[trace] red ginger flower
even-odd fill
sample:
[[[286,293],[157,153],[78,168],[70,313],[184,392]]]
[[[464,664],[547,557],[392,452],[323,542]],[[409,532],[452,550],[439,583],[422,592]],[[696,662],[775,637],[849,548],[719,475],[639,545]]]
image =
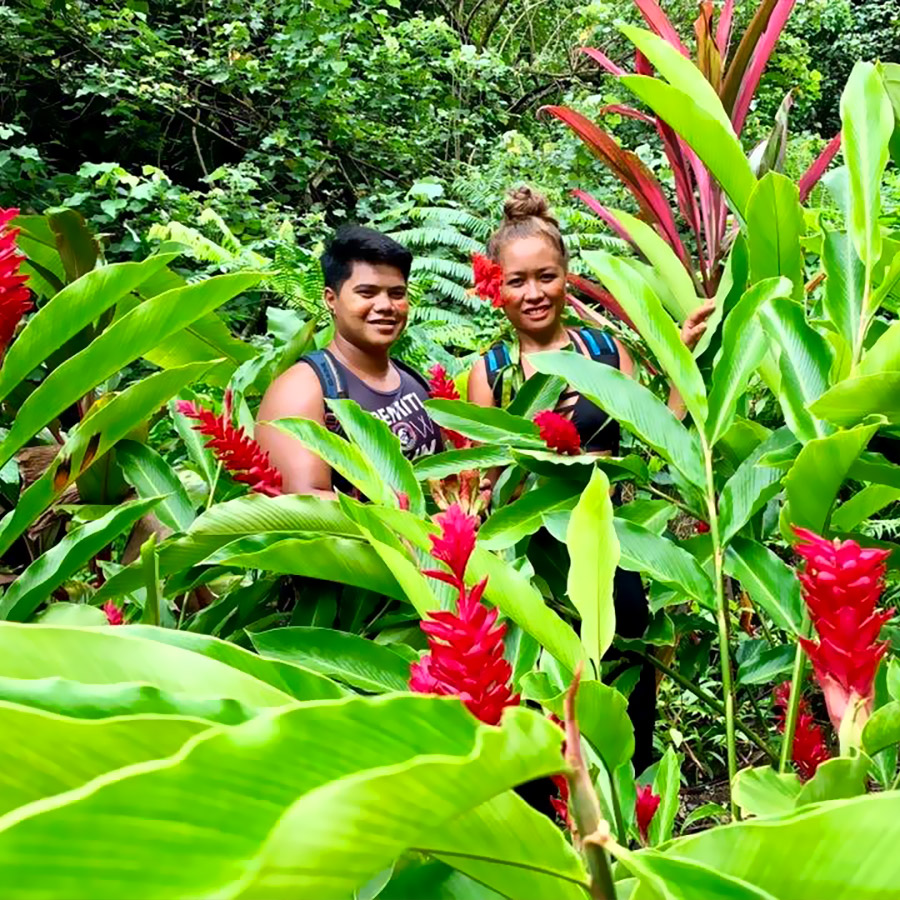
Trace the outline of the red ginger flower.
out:
[[[695,527],[696,534],[705,534],[710,532],[710,525],[704,521],[698,520]]]
[[[437,479],[429,479],[428,483],[434,501],[441,510],[446,510],[457,504],[461,511],[470,516],[478,516],[490,503],[490,488],[481,489],[481,475],[479,469],[469,469]]]
[[[440,399],[457,400],[461,399],[458,391],[453,381],[448,375],[444,367],[436,363],[429,371],[429,396],[434,399]],[[446,440],[452,443],[458,450],[470,446],[469,440],[458,432],[441,428],[442,433]]]
[[[30,300],[30,290],[24,286],[29,277],[19,273],[19,268],[26,257],[17,248],[15,242],[20,229],[8,229],[8,223],[19,214],[19,209],[10,209],[0,209],[0,361],[3,356],[23,315],[34,307]]]
[[[124,622],[122,611],[113,601],[108,601],[102,606],[102,610],[106,616],[107,621],[109,625],[120,625]]]
[[[831,758],[821,727],[816,723],[805,699],[801,697],[798,706],[798,716],[792,746],[792,759],[796,766],[801,779],[805,781],[812,777],[821,763]],[[777,712],[776,717],[779,731],[783,733],[786,727],[786,712],[790,699],[791,681],[785,681],[773,690],[773,699]]]
[[[474,287],[478,296],[491,302],[492,306],[499,308],[506,305],[502,295],[503,287],[503,270],[499,263],[494,262],[481,254],[475,253],[472,257]]]
[[[562,454],[577,455],[581,453],[580,437],[576,427],[572,421],[553,411],[547,410],[534,415],[534,422],[538,426],[541,439],[545,442],[548,448]]]
[[[232,397],[230,389],[225,396],[224,412],[218,415],[189,401],[179,401],[177,408],[185,416],[199,420],[199,424],[193,426],[194,430],[213,438],[206,444],[235,480],[250,485],[252,491],[275,497],[282,493],[282,476],[269,462],[268,455],[253,438],[246,435],[242,427],[235,427],[231,422],[231,407]]]
[[[477,519],[463,514],[455,504],[437,519],[441,527],[441,536],[431,536],[434,556],[448,565],[452,574],[441,571],[428,571],[424,573],[455,585],[459,592],[457,612],[435,611],[420,626],[427,635],[430,652],[411,665],[410,689],[415,692],[459,696],[466,707],[483,722],[493,725],[498,723],[505,707],[519,704],[519,695],[513,695],[509,683],[512,671],[509,662],[503,658],[505,625],[496,623],[498,611],[482,605],[481,599],[487,582],[486,578],[469,590],[464,586],[463,577],[468,560],[474,548]]]
[[[572,824],[570,817],[568,804],[570,795],[568,781],[564,775],[553,775],[550,779],[557,789],[557,796],[550,796],[550,803],[560,821],[571,830]],[[565,731],[565,723],[553,713],[548,718]],[[566,741],[563,739],[561,751],[564,757],[566,752]]]
[[[661,802],[661,797],[653,793],[651,785],[646,785],[638,790],[635,805],[636,819],[641,840],[646,844],[649,839],[649,828]]]
[[[874,681],[878,666],[887,649],[888,642],[877,642],[881,627],[894,613],[893,609],[877,613],[875,608],[883,589],[883,580],[889,551],[862,548],[854,541],[827,540],[805,529],[796,528],[795,532],[801,541],[795,550],[806,561],[805,570],[798,575],[813,625],[819,639],[818,643],[804,638],[798,639],[811,660],[818,681],[823,690],[830,717],[835,728],[839,729],[848,706],[861,700],[866,715],[870,712],[874,693]]]

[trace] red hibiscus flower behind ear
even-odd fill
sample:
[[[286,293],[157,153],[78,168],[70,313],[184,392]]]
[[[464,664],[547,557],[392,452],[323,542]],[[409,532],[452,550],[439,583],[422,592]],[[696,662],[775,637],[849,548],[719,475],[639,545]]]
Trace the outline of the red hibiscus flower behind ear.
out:
[[[481,254],[474,253],[472,257],[473,273],[473,280],[476,294],[483,299],[490,301],[493,306],[498,308],[506,305],[503,296],[503,270],[501,266]]]

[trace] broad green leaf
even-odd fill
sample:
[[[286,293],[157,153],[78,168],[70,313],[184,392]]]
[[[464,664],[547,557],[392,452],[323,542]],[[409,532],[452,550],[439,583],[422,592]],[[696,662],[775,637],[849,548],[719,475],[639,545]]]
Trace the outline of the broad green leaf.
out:
[[[883,416],[890,424],[900,424],[900,371],[844,379],[822,394],[809,408],[813,414],[832,423],[845,427],[855,425],[872,415]]]
[[[51,603],[34,617],[34,621],[43,624],[51,624],[59,626],[104,626],[108,624],[107,617],[101,608],[83,603],[78,603],[63,601],[56,601]]]
[[[55,237],[56,246],[65,270],[68,281],[74,281],[93,269],[100,255],[100,243],[87,225],[80,211],[63,207],[58,207],[45,211],[46,219]]]
[[[420,480],[439,479],[470,469],[479,469],[484,470],[497,466],[505,466],[514,460],[508,447],[485,445],[466,449],[450,450],[441,453],[423,457],[416,461],[413,467],[416,477]]]
[[[210,635],[200,634],[179,630],[141,625],[126,625],[117,629],[117,633],[163,643],[206,656],[247,674],[299,700],[335,699],[346,693],[312,666],[305,667],[298,661],[290,660],[264,659],[234,643],[221,640]]]
[[[147,760],[164,758],[175,753],[192,737],[209,727],[208,723],[198,720],[166,716],[146,716],[93,721],[66,717],[0,702],[0,731],[5,736],[0,745],[0,817],[18,807],[80,787],[102,774]]]
[[[360,530],[342,510],[337,501],[312,496],[284,495],[273,497],[251,494],[223,503],[216,504],[198,517],[185,535],[163,543],[159,549],[160,574],[163,578],[196,565],[226,545],[241,539],[268,536],[276,538],[335,535],[360,538]],[[142,585],[142,577],[138,566],[131,566],[112,576],[94,597],[99,601],[135,590]]]
[[[174,531],[186,531],[195,518],[194,508],[181,481],[169,465],[156,451],[144,444],[130,440],[122,440],[116,446],[116,460],[122,468],[126,478],[142,498],[162,497],[154,512],[160,521]]]
[[[259,654],[267,659],[284,660],[337,679],[349,685],[371,693],[407,690],[410,672],[408,660],[387,647],[366,639],[358,635],[321,627],[287,627],[249,634],[253,645]]]
[[[885,372],[900,372],[900,322],[893,322],[884,332],[866,353],[854,370],[854,375],[859,376],[876,375]]]
[[[544,449],[545,445],[540,439],[537,426],[531,421],[498,408],[483,407],[462,401],[439,399],[434,399],[426,402],[425,406],[433,420],[441,427],[458,432],[469,438],[488,444],[508,445]]]
[[[658,582],[692,597],[705,606],[710,607],[713,601],[713,590],[709,579],[698,562],[691,554],[668,539],[657,535],[639,524],[616,517],[614,523],[620,549],[620,567],[629,571],[641,572]]]
[[[783,473],[777,468],[759,465],[759,460],[769,453],[799,446],[788,428],[782,427],[764,441],[744,460],[721,490],[719,502],[719,523],[722,544],[727,544],[759,510],[763,508],[779,491]]]
[[[262,569],[269,572],[327,580],[375,591],[397,599],[404,599],[405,595],[392,574],[372,547],[362,541],[334,536],[309,536],[301,538],[286,538],[257,549],[252,539],[227,544],[208,559],[210,563],[249,569]]]
[[[531,420],[538,412],[555,409],[561,394],[565,387],[565,383],[560,379],[550,376],[536,374],[526,380],[506,409],[509,413]]]
[[[659,807],[650,824],[649,837],[651,846],[656,846],[670,839],[680,804],[681,766],[681,758],[670,745],[657,767],[653,783],[653,792],[662,798]]]
[[[208,362],[156,373],[132,385],[82,421],[69,435],[62,449],[43,475],[34,482],[20,497],[14,509],[4,517],[0,526],[0,554],[4,554],[12,544],[45,509],[74,481],[75,476],[85,471],[95,460],[100,458],[119,440],[132,431],[136,424],[147,419],[172,396],[193,380],[202,376],[208,367]],[[88,450],[100,434],[95,453],[88,455]]]
[[[545,485],[526,492],[519,498],[511,503],[501,507],[488,518],[478,531],[478,539],[481,546],[491,550],[501,550],[511,547],[524,537],[534,533],[541,527],[544,514],[560,508],[572,509],[583,490],[582,485],[555,479]]]
[[[853,758],[841,757],[827,760],[819,765],[814,775],[802,788],[797,797],[797,806],[826,801],[850,798],[865,794],[872,762],[867,756],[861,755]]]
[[[881,212],[881,179],[888,157],[888,145],[893,129],[893,111],[875,65],[860,61],[855,64],[842,94],[840,104],[842,124],[842,148],[849,178],[849,214],[848,227],[858,256],[865,266],[868,282],[873,268],[881,257],[881,234],[878,220]]]
[[[892,745],[900,743],[900,700],[895,699],[874,711],[864,727],[862,738],[866,752],[871,756]]]
[[[771,816],[792,811],[795,807],[797,798],[803,786],[798,776],[792,773],[779,773],[769,765],[741,770],[736,776],[733,785],[733,797],[745,816]]]
[[[450,821],[418,841],[415,849],[432,855],[507,896],[531,900],[585,900],[584,888],[590,880],[579,855],[565,839],[561,830],[545,816],[533,810],[515,793],[508,791]]]
[[[88,685],[117,685],[122,682],[142,682],[165,691],[192,695],[198,698],[230,698],[254,707],[274,707],[293,703],[293,697],[237,669],[204,655],[126,633],[124,628],[73,628],[4,622],[0,624],[0,675],[16,679],[45,679],[55,677],[83,682]]]
[[[855,530],[862,522],[877,512],[900,498],[900,488],[876,484],[867,486],[844,502],[832,513],[831,524],[835,530],[843,532]]]
[[[45,802],[39,812],[8,816],[0,833],[0,868],[6,885],[16,884],[14,895],[72,896],[73,891],[95,899],[205,896],[266,898],[286,895],[342,900],[428,833],[518,783],[555,772],[561,765],[558,727],[527,709],[508,709],[499,728],[481,725],[456,700],[408,696],[307,704],[272,713],[227,730],[212,729],[196,737],[171,759],[147,762]],[[66,834],[66,854],[46,854],[46,847]],[[109,846],[117,846],[116,866],[109,865]],[[184,841],[186,833],[206,835],[203,841]],[[167,842],[181,852],[159,853]]]
[[[797,185],[785,176],[776,172],[769,172],[758,182],[750,196],[746,213],[751,277],[754,283],[773,277],[785,277],[792,282],[792,299],[802,302],[804,295],[804,262],[800,239],[805,230]]]
[[[826,438],[811,440],[803,448],[785,478],[786,503],[782,511],[782,521],[791,525],[809,529],[820,535],[825,534],[828,527],[832,508],[840,488],[860,454],[878,428],[877,424],[835,433]],[[785,534],[785,539],[793,542],[793,535]]]
[[[799,441],[804,442],[827,435],[832,429],[812,415],[807,408],[827,389],[832,357],[827,341],[806,322],[803,306],[788,300],[776,299],[760,308],[760,313],[765,330],[780,347],[781,388],[778,398],[787,423]]]
[[[736,537],[727,548],[724,565],[726,573],[739,581],[743,589],[747,591],[755,604],[767,613],[778,627],[794,633],[799,631],[803,618],[803,607],[799,584],[792,570],[783,561],[764,545],[748,539]]]
[[[851,467],[849,477],[855,480],[868,482],[900,488],[900,466],[890,463],[883,455],[864,451]]]
[[[767,684],[771,683],[792,670],[795,656],[795,649],[790,643],[768,648],[740,663],[737,674],[737,684],[742,685]]]
[[[856,253],[849,232],[826,231],[823,237],[822,262],[826,277],[823,299],[823,312],[846,342],[846,346],[852,351],[858,346],[859,332],[862,325],[862,307],[865,288],[865,270]]]
[[[344,438],[331,432],[320,423],[304,418],[284,418],[271,423],[299,441],[302,445],[325,461],[329,466],[362,492],[371,501],[382,504],[396,505],[396,498],[389,486],[383,482],[370,460],[354,445]]]
[[[161,294],[141,304],[117,321],[91,342],[89,346],[57,367],[23,403],[7,436],[0,447],[0,466],[45,425],[94,387],[155,346],[161,340],[255,284],[260,276],[252,273],[236,273],[213,277],[188,286]]]
[[[807,807],[785,818],[740,823],[681,838],[669,846],[668,852],[680,858],[695,860],[733,878],[739,878],[780,898],[797,900],[885,900],[895,892],[900,879],[900,859],[896,853],[897,823],[900,819],[900,792],[887,792]]]
[[[604,251],[583,251],[582,258],[622,306],[681,395],[686,406],[698,424],[704,423],[707,415],[707,399],[703,380],[693,356],[681,340],[678,327],[663,307],[659,298],[644,279],[635,277],[634,270],[624,261]]]
[[[621,210],[611,209],[611,213],[624,227],[643,255],[654,269],[665,289],[658,293],[659,298],[674,318],[679,322],[683,322],[695,311],[702,301],[698,298],[696,289],[690,275],[669,244],[649,225],[640,219]],[[620,299],[616,293],[616,300]]]
[[[680,829],[682,833],[695,823],[708,818],[727,819],[729,815],[728,810],[719,803],[711,802],[702,805],[694,809],[685,817]]]
[[[743,218],[756,180],[748,161],[732,129],[702,107],[693,96],[654,78],[640,75],[626,75],[618,78],[622,84],[643,101],[684,139],[710,171],[728,196],[739,215]]]
[[[759,308],[773,298],[790,296],[791,284],[786,278],[767,278],[746,291],[726,318],[722,333],[722,348],[715,365],[709,399],[709,413],[705,429],[710,446],[714,446],[732,426],[738,401],[745,392],[750,378],[767,352],[765,336],[757,320]]]
[[[329,400],[328,404],[338,419],[346,435],[360,451],[383,482],[397,494],[404,494],[408,498],[410,511],[422,516],[425,511],[424,497],[410,461],[404,457],[399,439],[386,423],[360,408],[353,400]]]
[[[594,454],[566,455],[547,450],[534,450],[512,449],[511,454],[514,460],[525,470],[547,478],[565,478],[586,484],[590,476],[590,470],[595,467],[602,469],[611,482],[626,480],[643,484],[651,480],[646,461],[637,454],[630,454],[625,457],[612,457]]]
[[[32,316],[5,356],[0,371],[0,401],[8,396],[11,390],[52,353],[96,319],[106,310],[178,255],[174,253],[153,255],[142,262],[124,262],[102,267],[89,272],[57,293]]]
[[[81,569],[115,538],[127,531],[146,513],[155,507],[160,498],[156,497],[145,500],[137,500],[117,507],[99,519],[88,523],[71,532],[49,550],[40,556],[15,580],[0,600],[0,620],[26,621],[41,604],[49,600],[53,591]]]
[[[669,522],[677,516],[677,510],[674,505],[664,500],[653,500],[637,499],[615,509],[615,516],[633,522],[660,536],[662,536]]]
[[[189,459],[206,482],[207,487],[211,487],[217,477],[218,463],[211,449],[206,446],[208,438],[202,435],[195,429],[196,421],[186,416],[178,409],[179,401],[185,400],[191,402],[197,403],[199,399],[195,393],[187,388],[180,392],[178,398],[173,398],[169,405],[169,415],[179,436],[184,444]]]
[[[537,370],[564,378],[572,388],[600,407],[679,470],[692,485],[705,486],[705,476],[699,445],[695,434],[687,430],[667,407],[648,390],[616,369],[571,353],[556,351],[536,354],[531,357],[531,363]]]
[[[391,880],[379,896],[380,900],[422,900],[425,896],[432,900],[504,900],[504,895],[499,894],[447,865],[437,861],[429,861],[419,865],[408,865],[395,872]]]
[[[570,565],[567,582],[568,597],[581,617],[581,638],[588,658],[593,661],[599,674],[602,658],[612,642],[616,626],[613,599],[613,581],[619,558],[619,548],[613,521],[613,509],[609,494],[609,481],[601,470],[595,468],[590,482],[572,511],[567,531],[567,543],[570,559]]]
[[[627,699],[619,690],[595,680],[587,679],[581,681],[576,699],[576,711],[582,735],[590,742],[604,763],[609,772],[614,772],[622,765],[630,761],[634,752],[634,732],[627,710]],[[537,701],[559,717],[564,717],[565,692],[560,690],[544,672],[533,672],[524,676],[521,680],[523,695],[528,699]]]

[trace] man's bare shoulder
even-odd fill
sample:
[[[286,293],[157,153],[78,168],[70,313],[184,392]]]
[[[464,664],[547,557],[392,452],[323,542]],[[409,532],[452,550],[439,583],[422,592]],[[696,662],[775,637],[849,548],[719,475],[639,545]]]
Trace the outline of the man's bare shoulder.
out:
[[[259,411],[268,414],[263,418],[271,418],[272,412],[310,412],[323,407],[323,393],[317,374],[311,366],[303,362],[298,362],[277,377],[270,385],[266,391]]]

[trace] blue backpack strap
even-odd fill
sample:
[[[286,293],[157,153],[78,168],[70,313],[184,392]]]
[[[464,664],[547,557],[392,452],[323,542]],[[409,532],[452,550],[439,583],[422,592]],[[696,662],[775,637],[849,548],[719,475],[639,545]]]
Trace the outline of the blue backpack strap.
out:
[[[502,406],[502,373],[511,363],[511,358],[508,347],[505,343],[500,342],[489,349],[484,355],[487,382],[493,393],[495,402],[498,406]]]
[[[340,368],[327,350],[318,350],[303,356],[300,361],[309,364],[315,372],[321,385],[324,399],[345,399],[348,395],[345,379]]]
[[[616,344],[606,332],[598,329],[581,327],[578,332],[592,360],[602,362],[619,368],[619,354]]]

